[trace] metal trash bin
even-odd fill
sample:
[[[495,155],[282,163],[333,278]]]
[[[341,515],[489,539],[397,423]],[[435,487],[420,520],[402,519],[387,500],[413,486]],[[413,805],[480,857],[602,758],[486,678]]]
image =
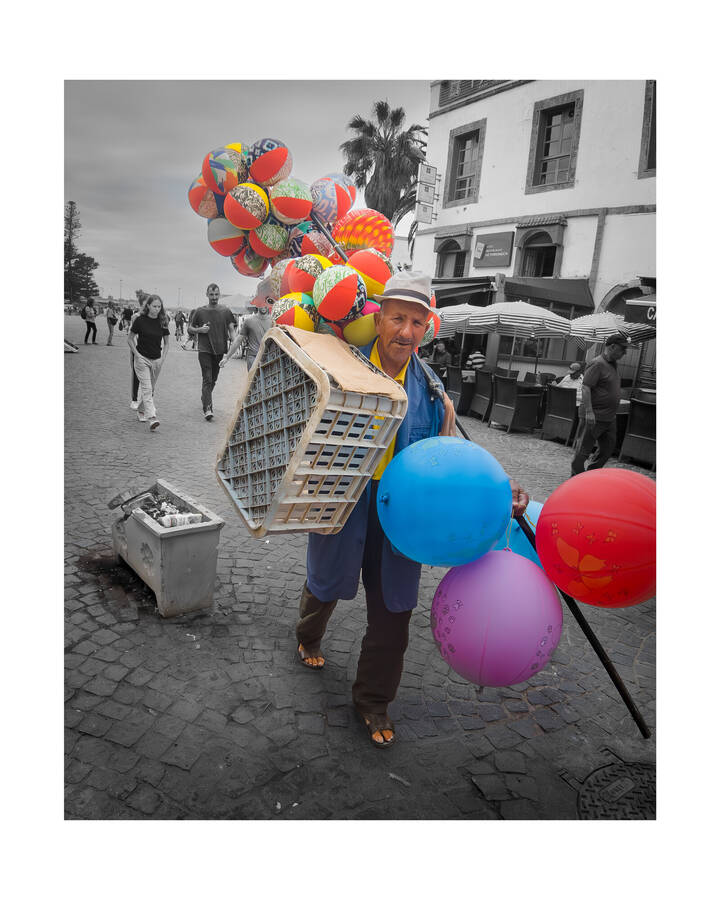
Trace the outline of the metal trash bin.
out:
[[[113,547],[117,557],[124,560],[155,593],[159,614],[164,617],[171,617],[211,607],[217,567],[219,536],[224,521],[193,499],[183,494],[165,480],[159,479],[141,495],[137,495],[119,504],[124,514],[114,522],[112,527]],[[148,493],[202,515],[202,522],[165,528],[137,506]]]

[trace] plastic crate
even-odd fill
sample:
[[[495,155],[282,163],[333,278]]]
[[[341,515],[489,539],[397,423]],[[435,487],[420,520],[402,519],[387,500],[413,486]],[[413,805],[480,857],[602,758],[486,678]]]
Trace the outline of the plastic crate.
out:
[[[329,335],[313,335],[312,358],[297,342],[308,342],[308,333],[288,326],[267,331],[240,401],[217,463],[217,475],[251,533],[258,538],[269,532],[302,532],[335,533],[342,528],[405,416],[408,400],[401,386],[372,365],[357,349]]]

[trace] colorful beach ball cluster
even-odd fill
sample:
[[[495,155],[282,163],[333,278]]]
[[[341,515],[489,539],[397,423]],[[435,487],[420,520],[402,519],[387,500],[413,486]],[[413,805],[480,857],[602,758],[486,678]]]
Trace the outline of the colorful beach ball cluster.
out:
[[[538,673],[549,661],[562,633],[562,611],[556,587],[582,603],[609,609],[633,606],[655,596],[655,482],[640,473],[615,468],[592,470],[564,482],[543,504],[530,503],[525,518],[536,536],[536,551],[511,517],[512,498],[509,480],[499,462],[478,444],[457,438],[437,437],[414,442],[395,456],[383,473],[377,493],[378,516],[389,541],[404,556],[429,565],[451,567],[438,586],[431,608],[431,628],[437,647],[450,667],[468,681],[484,686],[506,686],[521,683]],[[427,509],[448,509],[448,516],[427,516]]]
[[[357,191],[350,178],[340,173],[327,174],[309,185],[292,175],[292,153],[280,139],[264,138],[252,144],[233,143],[209,152],[202,162],[201,173],[191,184],[188,195],[191,208],[208,221],[208,240],[214,251],[229,258],[236,271],[243,276],[265,277],[257,293],[271,307],[274,322],[332,334],[358,346],[369,342],[375,336],[374,313],[380,307],[370,299],[381,292],[394,270],[390,258],[394,243],[393,226],[383,214],[371,209],[352,209]],[[431,340],[440,324],[438,316],[428,325]],[[317,221],[332,235],[332,241],[318,228]],[[347,263],[337,251],[338,246],[345,252]]]

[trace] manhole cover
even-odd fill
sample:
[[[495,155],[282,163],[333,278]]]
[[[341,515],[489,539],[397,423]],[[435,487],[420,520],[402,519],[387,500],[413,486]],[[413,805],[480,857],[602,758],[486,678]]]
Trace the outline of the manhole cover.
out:
[[[577,803],[579,818],[585,820],[609,819],[640,820],[656,819],[656,778],[654,766],[639,764],[629,764],[621,761],[600,768],[591,773],[580,786]]]

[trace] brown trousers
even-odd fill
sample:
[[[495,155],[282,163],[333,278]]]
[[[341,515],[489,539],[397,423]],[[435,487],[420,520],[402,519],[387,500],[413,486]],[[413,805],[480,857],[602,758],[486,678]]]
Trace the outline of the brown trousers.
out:
[[[390,612],[386,607],[382,596],[381,573],[383,534],[377,515],[376,502],[377,482],[373,482],[366,540],[362,566],[362,579],[366,594],[367,626],[362,642],[356,677],[352,690],[353,702],[360,712],[383,714],[396,695],[402,673],[404,653],[407,648],[411,610],[404,612]],[[322,602],[310,592],[306,583],[303,589],[300,605],[300,616],[296,629],[297,640],[306,648],[313,650],[318,648],[337,601]]]

